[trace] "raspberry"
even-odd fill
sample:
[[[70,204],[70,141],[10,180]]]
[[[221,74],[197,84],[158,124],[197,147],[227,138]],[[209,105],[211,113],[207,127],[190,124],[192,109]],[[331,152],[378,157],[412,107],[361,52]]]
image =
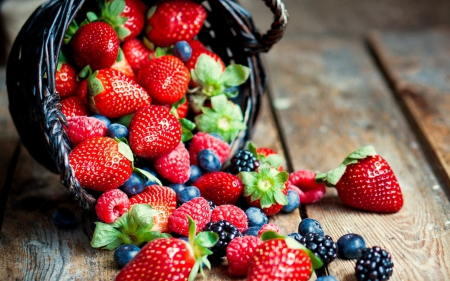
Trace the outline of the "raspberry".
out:
[[[188,236],[188,223],[187,214],[195,221],[197,228],[197,233],[201,231],[206,224],[210,221],[211,215],[210,206],[207,200],[202,197],[197,197],[183,204],[170,215],[169,220],[169,229],[174,232],[183,236]]]
[[[226,220],[237,227],[240,232],[242,232],[246,229],[248,228],[247,217],[244,211],[238,207],[237,207],[233,205],[220,205],[215,208],[212,212],[211,217],[211,221],[215,222],[216,221],[222,220]]]
[[[337,258],[337,245],[329,235],[323,235],[316,233],[308,233],[300,239],[300,243],[309,249],[322,260],[324,266],[326,266]]]
[[[205,149],[209,149],[213,151],[219,158],[221,164],[225,163],[230,153],[230,148],[229,144],[206,133],[199,132],[192,138],[189,150],[191,165],[198,165],[197,160],[197,155],[201,150]]]
[[[156,160],[154,166],[157,172],[163,177],[173,183],[185,183],[189,179],[190,173],[189,154],[182,142],[180,142],[172,151]]]
[[[242,237],[238,237],[231,241],[228,246],[226,250],[226,256],[228,263],[228,271],[230,275],[237,276],[246,276],[247,274],[251,259],[253,256],[258,246],[262,244],[262,240],[258,237],[252,236],[244,236]]]
[[[260,161],[255,157],[251,151],[247,150],[241,150],[229,161],[231,162],[229,168],[228,166],[228,171],[233,174],[237,174],[242,171],[248,172],[255,171],[260,165]]]
[[[275,231],[276,233],[280,233],[280,229],[279,226],[273,223],[267,223],[262,226],[258,232],[258,237],[261,237],[262,234],[267,231]]]
[[[73,146],[75,146],[82,141],[88,138],[99,136],[105,136],[106,134],[107,128],[103,122],[98,119],[93,117],[83,116],[75,116],[71,117],[67,117],[67,124],[64,128]]]
[[[319,183],[315,181],[316,173],[312,171],[306,170],[300,170],[292,173],[289,176],[288,185],[287,183],[288,188],[294,191],[299,195],[301,204],[311,204],[319,201],[324,195],[326,191],[326,187],[324,183]]]
[[[217,243],[211,248],[213,258],[214,257],[223,257],[226,255],[226,251],[227,247],[232,240],[238,237],[242,237],[242,235],[239,231],[237,227],[225,220],[221,220],[214,222],[209,222],[204,226],[203,231],[211,231],[216,233],[219,235],[219,239]]]
[[[393,267],[394,265],[391,259],[391,255],[386,251],[377,246],[363,250],[361,257],[357,259],[356,263],[355,272],[357,281],[382,280],[386,281],[390,278],[393,272]]]
[[[112,189],[105,192],[98,198],[97,203],[95,207],[97,215],[101,220],[107,223],[112,223],[115,221],[123,214],[127,211],[130,205],[129,199],[125,193],[118,189]]]

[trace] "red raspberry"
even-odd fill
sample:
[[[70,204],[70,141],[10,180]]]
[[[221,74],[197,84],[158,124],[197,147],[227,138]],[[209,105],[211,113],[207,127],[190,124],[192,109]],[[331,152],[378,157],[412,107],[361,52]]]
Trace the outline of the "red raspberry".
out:
[[[180,142],[176,148],[167,154],[161,157],[156,160],[154,166],[158,173],[163,177],[173,183],[179,183],[177,184],[185,183],[189,179],[190,173],[190,169],[189,154],[182,142]]]
[[[97,215],[101,220],[107,223],[112,223],[116,221],[119,217],[127,211],[130,205],[129,199],[125,193],[118,189],[112,189],[103,193],[99,198],[95,207]]]
[[[82,141],[88,138],[99,136],[105,136],[106,134],[107,128],[105,124],[97,118],[85,116],[74,116],[72,117],[67,117],[67,124],[64,128],[73,146],[75,146]]]
[[[288,183],[286,185],[288,188],[293,190],[298,193],[300,200],[301,204],[310,204],[314,203],[318,201],[325,195],[326,191],[326,187],[324,183],[318,183],[315,181],[316,173],[308,170],[300,170],[295,172],[294,172],[289,175]]]
[[[204,149],[210,149],[218,156],[222,165],[227,160],[230,153],[230,148],[229,144],[206,133],[202,132],[197,132],[192,139],[189,148],[190,160],[192,165],[198,165],[197,160],[197,156],[200,151]]]
[[[279,226],[273,223],[268,223],[263,225],[258,232],[258,237],[262,237],[260,236],[265,232],[271,230],[269,231],[274,231],[279,234],[280,230]]]
[[[208,222],[210,221],[211,215],[210,207],[208,201],[202,197],[197,197],[183,204],[170,215],[169,220],[169,227],[170,231],[171,231],[184,236],[188,236],[188,223],[187,214],[194,220],[197,227],[197,233],[201,231]]]
[[[262,244],[262,240],[258,237],[252,236],[245,236],[241,237],[238,237],[232,240],[229,244],[226,249],[226,256],[228,263],[228,271],[230,275],[237,276],[246,276],[249,268],[250,262],[258,246]]]
[[[211,217],[211,221],[213,222],[221,220],[226,220],[237,227],[240,232],[243,232],[246,228],[247,230],[248,226],[247,217],[244,211],[238,207],[234,205],[220,205],[215,208],[212,212]]]

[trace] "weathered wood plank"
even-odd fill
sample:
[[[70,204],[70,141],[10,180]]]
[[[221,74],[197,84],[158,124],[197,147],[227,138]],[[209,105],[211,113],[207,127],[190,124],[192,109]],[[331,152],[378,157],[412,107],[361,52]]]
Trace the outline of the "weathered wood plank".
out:
[[[304,39],[277,45],[268,56],[269,73],[274,97],[274,103],[289,149],[288,153],[293,162],[294,169],[307,169],[325,171],[337,167],[350,152],[362,146],[372,144],[390,164],[397,176],[404,194],[405,204],[401,211],[395,214],[377,214],[359,211],[343,206],[333,189],[329,188],[326,196],[318,203],[307,207],[308,216],[319,220],[327,233],[336,239],[347,233],[360,233],[365,239],[368,246],[378,245],[390,252],[393,256],[395,266],[392,280],[447,280],[450,275],[450,259],[445,249],[450,246],[449,224],[450,220],[450,204],[426,160],[416,139],[364,45],[361,41],[328,38]],[[354,280],[354,261],[337,260],[328,267],[329,272],[342,280]]]
[[[436,160],[435,170],[439,172],[447,186],[450,186],[450,81],[449,77],[450,69],[450,29],[436,29],[432,30],[403,33],[395,33],[391,32],[381,33],[373,32],[370,37],[370,43],[397,96],[412,124],[417,129],[417,133],[429,150],[431,161]]]

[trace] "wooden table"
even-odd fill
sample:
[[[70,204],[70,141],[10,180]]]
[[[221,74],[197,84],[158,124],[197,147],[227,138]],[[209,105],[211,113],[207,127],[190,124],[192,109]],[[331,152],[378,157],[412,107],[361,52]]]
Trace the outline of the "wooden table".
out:
[[[313,32],[308,36],[294,36],[293,30],[264,57],[270,81],[269,92],[264,98],[263,109],[253,139],[258,146],[271,147],[285,156],[285,165],[290,172],[302,169],[326,171],[337,166],[348,153],[370,143],[388,161],[397,176],[403,190],[405,205],[397,214],[380,214],[358,211],[344,206],[333,189],[329,188],[325,197],[318,203],[302,207],[293,213],[276,215],[270,219],[280,225],[282,233],[294,232],[302,218],[311,217],[321,222],[326,233],[336,239],[348,232],[358,233],[364,237],[368,246],[378,245],[391,253],[395,265],[392,280],[450,280],[450,256],[447,250],[450,246],[450,113],[450,28],[423,29],[419,31],[367,31],[362,37],[358,28],[352,31],[354,36],[338,36],[332,32]],[[1,223],[0,244],[0,280],[112,280],[118,271],[113,259],[113,252],[94,249],[88,244],[93,230],[91,214],[80,209],[59,182],[59,178],[35,162],[21,144],[8,113],[4,72],[0,71],[0,123],[2,148],[0,152],[0,219]],[[58,207],[68,207],[76,212],[79,225],[75,230],[59,230],[51,223],[51,214]],[[345,281],[354,280],[354,260],[337,260],[316,275],[331,274]],[[209,272],[207,280],[244,280],[230,278],[225,263]],[[246,5],[258,12],[260,7],[244,1]],[[290,11],[292,26],[298,25],[294,14]],[[329,30],[333,20],[327,27],[327,20],[320,28]],[[445,13],[434,7],[437,16]],[[296,11],[293,1],[285,1]],[[324,5],[324,1],[319,1],[317,7]],[[413,4],[411,9],[420,9]]]

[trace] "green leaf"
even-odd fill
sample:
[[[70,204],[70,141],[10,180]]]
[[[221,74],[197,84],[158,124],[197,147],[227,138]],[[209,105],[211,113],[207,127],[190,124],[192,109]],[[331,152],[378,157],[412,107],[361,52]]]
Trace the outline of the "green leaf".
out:
[[[119,39],[122,41],[123,40],[128,36],[132,33],[131,32],[128,28],[123,27],[119,26],[121,27],[117,27],[115,30]]]
[[[288,200],[286,195],[285,195],[278,189],[277,188],[274,192],[274,198],[277,203],[284,206],[288,204]]]
[[[115,122],[123,125],[127,127],[128,127],[131,120],[134,114],[134,113],[126,115],[125,115],[115,120]]]
[[[113,22],[114,26],[119,27],[124,24],[128,21],[128,18],[126,17],[118,17],[114,19]]]
[[[250,74],[250,68],[247,67],[242,65],[236,64],[231,64],[226,67],[226,68],[221,77],[220,80],[224,85],[224,86],[228,88],[229,87],[238,86],[244,83],[248,78]]]
[[[136,167],[135,166],[134,170],[141,174],[149,180],[156,182],[161,186],[163,185],[159,179],[147,171]]]
[[[86,16],[89,21],[92,22],[96,21],[98,18],[98,16],[93,12],[90,11],[86,13]]]
[[[243,186],[251,186],[255,185],[255,184],[257,180],[256,173],[254,172],[240,172],[238,175],[239,180],[245,185]]]
[[[162,233],[158,231],[149,231],[147,232],[143,233],[140,238],[140,240],[145,242],[149,242],[156,239],[163,238],[169,238],[172,236],[166,233]]]
[[[222,74],[222,65],[213,59],[213,58],[206,54],[203,54],[198,57],[194,70],[197,78],[203,84],[209,84],[219,81]]]
[[[269,163],[265,162],[263,162],[258,169],[259,174],[264,175],[268,175],[270,173],[271,169],[271,165]]]
[[[276,154],[271,154],[266,157],[265,156],[263,161],[265,161],[269,162],[271,166],[277,168],[277,169],[281,166],[283,159],[280,155]]]
[[[248,150],[256,157],[258,156],[257,152],[257,148],[255,144],[253,142],[249,142],[247,146],[247,150]]]
[[[122,48],[119,47],[118,55],[116,59],[116,62],[120,62],[121,61],[125,58],[124,55]]]
[[[90,77],[92,75],[94,77],[95,77],[92,72],[92,68],[88,65],[86,66],[82,69],[78,75],[79,78],[83,79],[87,77]]]
[[[260,204],[262,209],[268,208],[274,204],[275,203],[274,199],[271,195],[269,191],[264,193],[263,193],[261,197]]]
[[[223,94],[211,97],[211,100],[212,109],[217,112],[224,112],[226,109],[228,104],[228,100],[226,96]]]
[[[119,237],[121,233],[116,229],[110,225],[105,223],[100,222],[96,222],[96,227],[94,231],[93,237],[90,243],[92,247],[97,248],[103,247],[108,245],[112,243],[116,244],[119,239],[120,241]]]
[[[160,213],[161,212],[152,208],[149,204],[134,204],[130,210],[130,214],[139,225],[142,228],[149,229],[153,226],[154,220],[152,219]]]
[[[323,263],[320,258],[316,256],[313,252],[297,241],[291,237],[287,236],[284,237],[286,243],[289,248],[294,249],[298,249],[303,251],[307,253],[309,257],[312,262],[312,266],[313,270],[323,267]]]
[[[184,127],[189,130],[191,131],[195,129],[196,126],[194,122],[193,122],[188,119],[184,118],[179,118],[181,119],[178,119],[182,127]]]
[[[89,78],[88,83],[88,87],[89,95],[94,96],[104,91],[104,88],[102,82],[98,79],[94,77],[95,78]],[[92,74],[95,75],[95,74],[96,73]]]
[[[201,232],[196,236],[194,240],[196,244],[206,248],[210,248],[214,246],[217,242],[219,239],[218,234],[214,232],[208,231],[204,231],[202,232]]]
[[[275,180],[278,184],[279,183],[283,184],[287,182],[289,178],[289,174],[287,172],[283,171],[284,172],[280,172],[275,176]]]
[[[156,58],[163,56],[166,54],[164,50],[162,49],[163,48],[157,47],[155,52]]]
[[[369,145],[361,148],[349,154],[344,160],[342,164],[343,164],[347,165],[352,163],[356,163],[357,162],[353,160],[362,159],[363,159],[369,156],[377,155],[377,154],[374,147]]]
[[[114,18],[115,17],[119,16],[124,10],[126,5],[125,0],[114,0],[111,2],[107,3],[108,12],[110,16]]]
[[[126,212],[121,216],[113,223],[110,225],[114,227],[114,228],[121,229],[126,229],[130,228],[130,226],[133,222],[133,220],[131,220],[131,224],[129,220],[133,218],[129,218],[129,212]]]
[[[119,142],[118,143],[118,149],[119,153],[120,153],[128,159],[129,161],[134,162],[134,156],[130,147],[125,143],[121,141]]]
[[[196,275],[198,274],[199,269],[201,269],[201,264],[198,262],[196,262],[191,270],[191,271],[189,275],[188,281],[192,281],[195,280]]]
[[[261,236],[261,240],[264,241],[266,241],[274,239],[284,239],[285,237],[281,235],[274,231],[270,230],[269,231],[265,231]]]
[[[337,168],[328,172],[326,176],[326,184],[328,185],[335,186],[345,172],[347,167],[347,166],[343,164],[342,164]]]

